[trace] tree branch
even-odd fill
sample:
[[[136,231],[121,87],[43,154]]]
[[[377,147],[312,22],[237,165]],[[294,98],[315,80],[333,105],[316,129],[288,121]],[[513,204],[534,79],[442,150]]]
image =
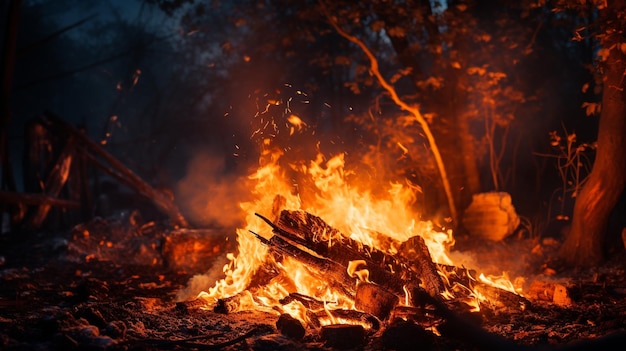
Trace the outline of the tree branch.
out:
[[[420,111],[418,107],[409,105],[399,97],[397,92],[394,87],[381,75],[379,68],[378,60],[365,43],[358,38],[349,34],[341,28],[327,10],[324,3],[320,0],[319,3],[328,21],[339,34],[351,42],[359,46],[369,59],[370,63],[370,72],[375,76],[379,83],[389,94],[396,105],[413,115],[422,128],[430,146],[441,178],[443,187],[446,195],[451,216],[454,224],[458,224],[457,212],[450,184],[442,158],[434,136],[428,123]]]

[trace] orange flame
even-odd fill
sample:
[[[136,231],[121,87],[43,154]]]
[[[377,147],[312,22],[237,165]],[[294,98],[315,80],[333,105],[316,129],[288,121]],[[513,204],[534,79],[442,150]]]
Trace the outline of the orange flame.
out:
[[[321,153],[308,164],[289,164],[289,170],[307,178],[314,187],[314,197],[308,193],[306,207],[286,170],[280,167],[282,152],[271,149],[267,140],[266,149],[262,152],[260,166],[249,178],[253,185],[251,191],[256,200],[239,204],[242,210],[247,214],[246,226],[237,230],[239,255],[228,254],[228,262],[223,268],[224,277],[216,282],[214,286],[197,294],[210,306],[218,299],[242,293],[241,309],[262,309],[279,313],[287,313],[305,322],[307,309],[298,300],[283,305],[278,302],[294,291],[324,302],[325,308],[354,309],[353,297],[333,289],[327,278],[288,256],[278,262],[274,262],[266,247],[251,232],[268,240],[273,236],[271,228],[254,214],[276,215],[281,209],[306,211],[325,220],[328,224],[351,238],[371,247],[380,248],[385,246],[380,241],[385,237],[374,233],[383,233],[398,242],[402,242],[416,235],[423,237],[434,261],[441,264],[454,265],[447,252],[455,244],[451,230],[437,231],[431,222],[418,220],[419,216],[414,209],[416,188],[408,184],[389,183],[383,196],[375,197],[371,191],[362,189],[376,189],[368,184],[352,184],[346,180],[355,173],[346,169],[344,155],[340,154],[327,160]],[[254,294],[247,291],[255,272],[269,260],[281,271],[268,284],[254,288]],[[360,261],[353,261],[349,268],[349,275],[362,280],[367,280],[367,269]],[[301,128],[306,125],[293,114],[288,120],[294,128]],[[284,200],[280,209],[276,208],[275,198],[279,194]],[[480,297],[467,303],[478,309]],[[454,297],[453,291],[446,291],[443,297],[450,298]],[[388,253],[395,254],[397,248],[387,247]],[[406,304],[409,305],[409,292],[406,291]],[[342,239],[330,237],[329,242]],[[481,275],[481,280],[489,281]]]

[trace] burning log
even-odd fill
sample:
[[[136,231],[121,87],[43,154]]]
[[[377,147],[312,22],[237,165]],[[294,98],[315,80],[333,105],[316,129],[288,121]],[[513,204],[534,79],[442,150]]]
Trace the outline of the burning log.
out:
[[[530,301],[519,295],[509,291],[478,282],[474,287],[474,291],[486,297],[490,302],[499,307],[510,308],[516,310],[525,310],[531,306]]]
[[[348,275],[346,268],[329,259],[315,256],[303,250],[278,236],[274,236],[268,240],[255,233],[252,233],[263,243],[276,253],[280,255],[285,255],[293,258],[316,270],[321,274],[327,277],[327,280],[346,295],[353,295],[355,280]]]
[[[285,305],[290,303],[294,301],[299,301],[305,307],[310,310],[320,310],[324,308],[324,302],[302,294],[298,293],[292,293],[278,301],[282,304]]]
[[[399,252],[410,261],[410,268],[415,272],[419,274],[424,284],[425,289],[433,296],[444,291],[445,289],[443,282],[431,257],[424,240],[421,236],[413,236],[401,244]]]
[[[227,314],[235,312],[240,310],[242,305],[246,304],[246,302],[252,301],[253,297],[249,291],[245,291],[240,293],[226,298],[222,298],[218,299],[213,309],[214,312],[218,313]]]
[[[366,282],[358,282],[355,300],[355,307],[359,310],[372,314],[381,320],[385,320],[389,316],[392,309],[398,305],[399,301],[398,296],[386,290],[375,284]]]
[[[299,320],[295,318],[288,314],[282,314],[279,318],[276,324],[277,329],[284,335],[294,339],[299,340],[303,338],[306,332],[305,328]]]
[[[282,210],[275,224],[260,214],[256,214],[272,227],[275,237],[280,237],[287,241],[291,241],[303,246],[319,255],[339,264],[347,269],[353,261],[365,261],[369,275],[369,280],[378,284],[398,294],[403,294],[403,288],[408,281],[422,280],[429,288],[434,297],[443,291],[443,283],[437,274],[433,275],[430,269],[435,269],[430,255],[417,259],[418,256],[428,252],[426,247],[413,250],[415,259],[420,263],[416,265],[410,263],[402,257],[388,254],[352,239],[327,224],[320,218],[303,211],[294,211]],[[428,267],[427,260],[433,265],[425,275],[410,268],[420,266]],[[413,245],[419,245],[419,240],[414,240]]]
[[[362,311],[342,309],[338,309],[334,310],[323,310],[312,314],[320,325],[343,324],[347,324],[360,325],[367,330],[369,334],[375,334],[380,328],[380,322],[377,318],[370,314]]]

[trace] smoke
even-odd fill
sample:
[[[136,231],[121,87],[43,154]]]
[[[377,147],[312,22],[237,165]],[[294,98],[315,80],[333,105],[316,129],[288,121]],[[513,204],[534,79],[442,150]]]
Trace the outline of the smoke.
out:
[[[207,291],[216,284],[214,283],[224,277],[224,273],[223,268],[228,262],[226,255],[224,255],[215,261],[210,269],[204,274],[198,274],[192,277],[187,283],[186,287],[177,292],[176,301],[184,301],[191,300],[197,296],[202,291]]]
[[[183,212],[192,224],[199,227],[228,228],[236,228],[242,226],[245,216],[239,205],[249,196],[249,192],[245,187],[245,181],[241,176],[230,172],[226,169],[224,156],[218,156],[205,152],[197,152],[188,164],[185,177],[177,185],[177,199]]]

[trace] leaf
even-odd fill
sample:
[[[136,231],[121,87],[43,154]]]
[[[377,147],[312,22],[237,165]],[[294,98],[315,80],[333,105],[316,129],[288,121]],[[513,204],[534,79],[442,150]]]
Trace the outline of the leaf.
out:
[[[398,26],[394,26],[394,27],[389,28],[388,27],[387,32],[389,36],[398,37],[400,38],[405,36],[406,34],[405,29],[402,27]]]
[[[587,116],[591,116],[597,114],[601,112],[601,105],[600,103],[590,102],[583,102],[582,106],[580,107],[584,108]]]
[[[486,73],[486,69],[481,67],[470,67],[467,69],[467,73],[470,75],[478,74],[478,75],[482,76]]]
[[[337,56],[334,61],[336,65],[340,65],[349,66],[351,62],[349,58],[345,56]]]

